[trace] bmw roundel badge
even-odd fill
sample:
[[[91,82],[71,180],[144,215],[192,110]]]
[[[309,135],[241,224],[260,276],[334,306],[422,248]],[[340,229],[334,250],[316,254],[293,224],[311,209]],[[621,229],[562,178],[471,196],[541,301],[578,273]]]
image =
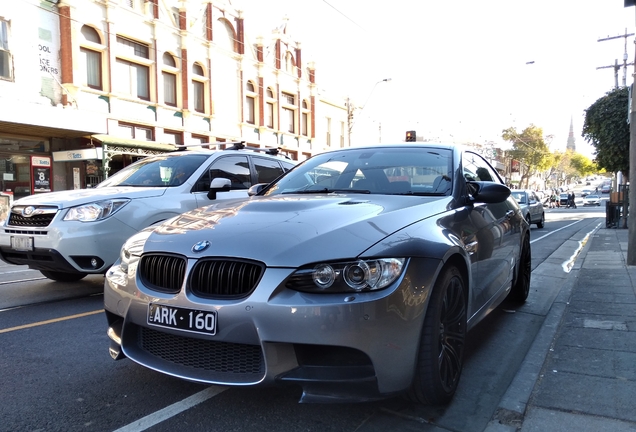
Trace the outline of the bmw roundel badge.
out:
[[[192,251],[195,252],[201,252],[208,248],[210,246],[210,242],[206,240],[202,241],[200,241],[195,244],[192,248]]]

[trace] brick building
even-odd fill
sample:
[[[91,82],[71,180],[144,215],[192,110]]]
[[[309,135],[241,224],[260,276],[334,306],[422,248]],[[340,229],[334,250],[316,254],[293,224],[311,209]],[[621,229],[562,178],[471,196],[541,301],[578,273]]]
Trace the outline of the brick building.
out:
[[[302,160],[314,153],[332,147],[347,146],[345,131],[347,116],[345,100],[330,99],[318,89],[314,64],[306,61],[299,42],[294,41],[283,25],[266,36],[251,34],[242,12],[232,7],[228,1],[203,0],[22,0],[0,3],[0,100],[4,108],[18,102],[26,107],[19,110],[0,108],[0,157],[2,153],[2,136],[34,136],[42,142],[37,155],[51,159],[51,189],[57,190],[91,186],[107,175],[145,155],[166,151],[176,144],[208,146],[217,142],[246,141],[250,146],[278,147],[294,159]]]

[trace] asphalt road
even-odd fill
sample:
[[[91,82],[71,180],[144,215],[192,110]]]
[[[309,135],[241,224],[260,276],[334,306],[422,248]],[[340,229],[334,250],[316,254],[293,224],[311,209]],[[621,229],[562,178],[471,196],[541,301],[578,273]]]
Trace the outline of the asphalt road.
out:
[[[129,360],[114,362],[109,357],[102,294],[103,276],[92,276],[73,284],[62,284],[43,279],[38,272],[14,266],[0,264],[0,431],[206,431],[387,431],[483,431],[491,418],[536,336],[560,287],[546,274],[533,273],[533,279],[545,281],[531,292],[527,303],[519,309],[504,303],[469,334],[465,367],[457,394],[449,406],[442,408],[419,406],[397,398],[370,403],[322,405],[298,404],[301,389],[294,387],[248,388],[229,388],[194,384],[160,374],[137,365]],[[542,230],[532,226],[532,268],[557,256],[562,262],[551,267],[550,272],[567,272],[569,263],[576,259],[581,236],[591,232],[605,221],[605,207],[585,208],[576,209],[546,209],[546,225]]]

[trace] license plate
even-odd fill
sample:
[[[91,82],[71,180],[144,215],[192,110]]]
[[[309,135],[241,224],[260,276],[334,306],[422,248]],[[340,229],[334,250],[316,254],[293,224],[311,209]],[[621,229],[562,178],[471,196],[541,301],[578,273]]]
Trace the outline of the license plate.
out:
[[[216,335],[217,319],[217,315],[216,311],[208,311],[189,309],[169,306],[158,304],[149,304],[148,310],[147,323],[151,325],[210,335]]]
[[[11,248],[15,250],[26,251],[33,251],[33,237],[19,236],[11,236],[10,240]]]

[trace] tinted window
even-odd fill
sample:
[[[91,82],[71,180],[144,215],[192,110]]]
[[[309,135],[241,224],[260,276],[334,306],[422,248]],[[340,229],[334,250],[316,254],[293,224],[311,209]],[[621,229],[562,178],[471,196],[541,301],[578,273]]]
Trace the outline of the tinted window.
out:
[[[224,156],[213,161],[208,170],[200,179],[195,187],[195,191],[208,191],[213,178],[225,178],[231,180],[231,189],[248,189],[251,185],[250,171],[247,156]]]
[[[470,181],[479,181],[500,182],[499,178],[497,175],[487,162],[478,154],[471,152],[465,152],[463,160],[464,177]]]
[[[281,166],[278,161],[274,160],[257,157],[252,157],[257,176],[257,183],[270,183],[284,173]]]

